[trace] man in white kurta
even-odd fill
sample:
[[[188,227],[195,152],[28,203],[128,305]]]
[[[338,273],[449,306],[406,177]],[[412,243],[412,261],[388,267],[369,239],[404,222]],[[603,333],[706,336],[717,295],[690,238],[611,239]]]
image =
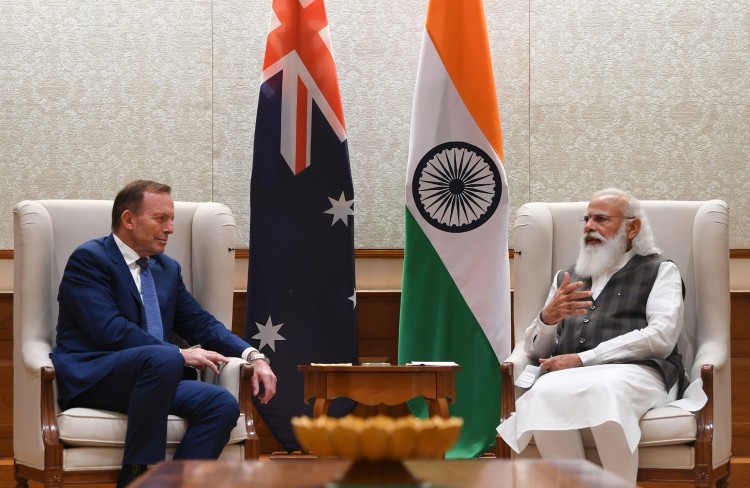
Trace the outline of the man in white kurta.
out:
[[[649,409],[666,404],[675,399],[684,373],[675,347],[682,328],[683,288],[681,277],[675,265],[659,256],[661,252],[654,244],[650,228],[638,200],[628,193],[615,189],[607,189],[594,194],[587,210],[580,255],[574,268],[557,273],[544,308],[526,331],[524,348],[546,372],[516,403],[516,413],[497,428],[499,433],[512,449],[520,453],[533,437],[543,458],[585,458],[579,429],[591,428],[602,466],[635,484],[638,463],[637,446],[640,439],[639,419]]]

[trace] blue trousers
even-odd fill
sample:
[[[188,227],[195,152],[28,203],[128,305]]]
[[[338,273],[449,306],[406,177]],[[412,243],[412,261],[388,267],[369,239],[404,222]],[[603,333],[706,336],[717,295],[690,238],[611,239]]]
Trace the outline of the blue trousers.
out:
[[[226,444],[239,416],[239,408],[236,400],[229,391],[221,387],[196,381],[182,379],[184,362],[178,348],[171,345],[158,345],[133,348],[111,353],[117,355],[117,366],[111,375],[73,400],[70,406],[95,408],[127,413],[128,419],[123,464],[153,464],[165,459],[167,431],[167,418],[169,414],[180,416],[188,421],[189,426],[175,454],[173,459],[217,459]]]

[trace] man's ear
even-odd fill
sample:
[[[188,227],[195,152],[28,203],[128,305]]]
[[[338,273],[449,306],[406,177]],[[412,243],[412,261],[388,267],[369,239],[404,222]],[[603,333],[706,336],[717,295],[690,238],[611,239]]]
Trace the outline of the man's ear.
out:
[[[121,215],[120,222],[120,227],[129,230],[133,230],[133,222],[135,215],[131,210],[124,210]]]
[[[641,219],[636,218],[628,222],[628,227],[627,236],[628,240],[632,241],[636,237],[640,231],[641,223]]]

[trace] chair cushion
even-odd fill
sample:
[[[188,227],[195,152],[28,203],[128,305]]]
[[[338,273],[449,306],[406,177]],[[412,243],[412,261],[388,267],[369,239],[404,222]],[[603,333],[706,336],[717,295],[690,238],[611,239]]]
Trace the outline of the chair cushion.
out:
[[[674,406],[667,406],[650,410],[640,419],[641,437],[639,447],[648,447],[691,443],[696,440],[697,428],[696,416],[691,412]]]
[[[695,454],[693,445],[689,444],[682,444],[680,445],[661,446],[647,447],[643,446],[639,447],[639,468],[645,468],[668,469],[692,469],[694,464]],[[523,452],[519,454],[512,452],[513,459],[536,459],[541,458],[538,448],[534,445],[530,444]],[[586,459],[601,466],[601,462],[595,447],[585,447]]]
[[[88,408],[71,408],[58,414],[57,420],[60,440],[67,446],[84,446],[117,447],[123,447],[127,425],[127,414]],[[168,417],[167,438],[167,446],[177,446],[184,435],[188,425],[187,421],[179,417],[171,415]],[[235,427],[230,434],[229,444],[241,442],[247,439],[244,414],[241,414]]]
[[[122,447],[111,447],[107,448],[97,447],[70,447],[63,450],[63,467],[65,471],[115,470],[120,470],[124,451]],[[244,460],[244,450],[243,445],[238,443],[225,446],[218,459],[220,461],[228,461],[239,462]],[[165,460],[171,460],[177,447],[168,447],[166,451]]]
[[[649,447],[645,446],[639,447],[639,468],[666,469],[693,469],[695,458],[695,447],[691,444],[680,444],[682,445],[657,446]]]

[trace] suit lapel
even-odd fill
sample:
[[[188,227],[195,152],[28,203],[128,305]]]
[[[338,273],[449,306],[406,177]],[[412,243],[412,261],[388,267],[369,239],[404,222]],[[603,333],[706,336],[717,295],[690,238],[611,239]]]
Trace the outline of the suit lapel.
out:
[[[104,245],[108,257],[115,266],[115,278],[119,280],[125,280],[128,289],[132,297],[136,302],[140,312],[140,323],[143,328],[146,323],[145,314],[145,310],[138,290],[129,267],[127,265],[121,252],[118,247],[114,238],[111,233],[105,238]]]

